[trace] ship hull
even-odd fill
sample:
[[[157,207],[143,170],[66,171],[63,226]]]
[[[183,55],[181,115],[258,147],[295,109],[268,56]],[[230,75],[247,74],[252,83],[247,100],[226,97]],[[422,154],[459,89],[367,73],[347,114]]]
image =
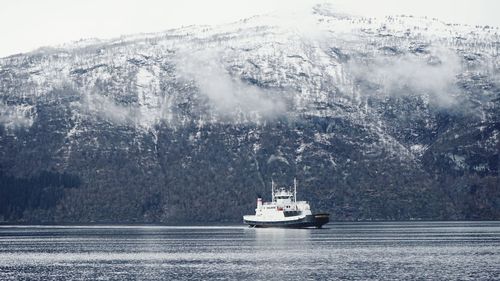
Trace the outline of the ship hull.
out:
[[[303,218],[295,220],[279,221],[266,221],[248,220],[244,220],[244,223],[249,225],[251,227],[263,227],[286,228],[321,228],[325,224],[329,222],[329,214],[314,214],[312,215],[308,215]]]

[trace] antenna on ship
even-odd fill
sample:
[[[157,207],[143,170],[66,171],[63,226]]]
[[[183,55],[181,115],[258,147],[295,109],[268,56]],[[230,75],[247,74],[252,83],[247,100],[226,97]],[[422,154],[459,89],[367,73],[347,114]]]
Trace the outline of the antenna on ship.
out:
[[[274,199],[274,181],[272,178],[272,202],[276,201]]]
[[[297,195],[297,182],[295,176],[294,179],[294,198],[295,204],[297,200],[296,201]]]

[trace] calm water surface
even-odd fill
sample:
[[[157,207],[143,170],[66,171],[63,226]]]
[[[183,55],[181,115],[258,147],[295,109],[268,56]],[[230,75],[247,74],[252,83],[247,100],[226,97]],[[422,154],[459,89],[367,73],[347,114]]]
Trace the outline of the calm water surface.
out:
[[[500,280],[500,222],[392,222],[388,223],[335,223],[327,225],[325,229],[252,229],[241,226],[202,227],[118,226],[0,226],[0,280],[194,280],[198,279],[239,280],[245,279],[272,280]]]

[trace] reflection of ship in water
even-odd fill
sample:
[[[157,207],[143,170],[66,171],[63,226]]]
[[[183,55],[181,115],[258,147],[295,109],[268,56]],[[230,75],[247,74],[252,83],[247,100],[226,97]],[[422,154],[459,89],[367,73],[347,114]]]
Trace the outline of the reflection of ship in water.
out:
[[[311,233],[314,233],[307,229],[297,229],[275,228],[259,228],[258,231],[252,231],[251,234],[255,238],[254,242],[260,247],[267,249],[286,250],[292,245],[298,249],[305,250],[311,246]]]
[[[313,227],[320,228],[325,224],[329,222],[329,214],[325,213],[315,214],[311,212],[309,203],[306,201],[297,201],[296,194],[297,194],[296,181],[294,181],[294,192],[283,187],[275,189],[273,181],[272,184],[272,202],[262,202],[262,197],[257,199],[256,215],[245,215],[243,219],[245,223],[253,227],[283,227],[298,228]]]
[[[318,250],[318,244],[314,241],[319,237],[323,237],[324,233],[330,233],[321,230],[311,229],[269,228],[260,228],[256,229],[248,228],[245,231],[245,237],[250,243],[252,252],[251,256],[252,260],[249,264],[255,269],[254,263],[258,260],[262,264],[251,276],[251,280],[314,280],[319,269],[317,263],[305,264],[304,259],[308,260],[311,258],[317,261],[317,257],[321,255]],[[317,268],[312,271],[311,268]]]

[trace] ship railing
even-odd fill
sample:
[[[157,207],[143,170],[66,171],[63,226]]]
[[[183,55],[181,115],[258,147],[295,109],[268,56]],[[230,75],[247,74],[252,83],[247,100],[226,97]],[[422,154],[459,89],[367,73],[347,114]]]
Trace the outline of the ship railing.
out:
[[[274,205],[277,203],[273,202],[264,202],[261,204],[266,205]]]
[[[290,202],[285,204],[294,205],[308,204],[308,201],[297,201],[295,202]],[[275,202],[263,202],[262,205],[277,205],[277,203]]]

